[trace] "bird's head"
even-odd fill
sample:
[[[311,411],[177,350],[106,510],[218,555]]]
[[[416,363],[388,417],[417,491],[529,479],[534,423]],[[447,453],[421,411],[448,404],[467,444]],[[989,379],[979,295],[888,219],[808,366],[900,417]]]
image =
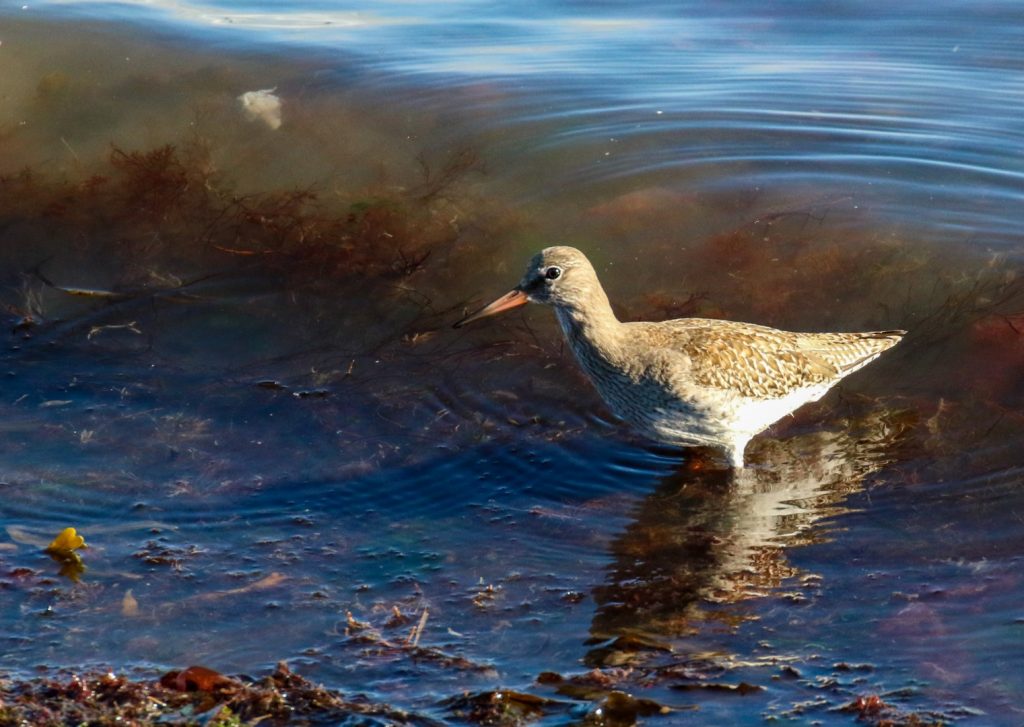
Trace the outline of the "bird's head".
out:
[[[583,253],[574,248],[566,246],[557,246],[544,249],[532,258],[520,282],[513,290],[455,324],[457,328],[472,321],[512,309],[530,302],[540,303],[558,308],[573,309],[582,306],[600,285],[592,265]]]

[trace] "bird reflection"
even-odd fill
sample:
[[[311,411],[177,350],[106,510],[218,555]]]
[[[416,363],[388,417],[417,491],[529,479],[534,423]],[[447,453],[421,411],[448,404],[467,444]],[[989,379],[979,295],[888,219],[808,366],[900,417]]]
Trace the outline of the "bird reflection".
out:
[[[593,591],[598,608],[592,623],[590,644],[595,646],[587,658],[592,666],[622,663],[633,650],[666,647],[671,640],[695,634],[709,619],[732,626],[752,617],[751,599],[771,594],[798,572],[786,558],[786,549],[822,537],[813,526],[821,518],[842,513],[847,496],[862,489],[867,479],[893,459],[894,446],[912,426],[901,414],[880,411],[836,432],[815,431],[779,440],[763,439],[752,452],[752,466],[739,470],[688,468],[670,475],[639,504],[632,523],[612,543],[613,558],[605,583]]]

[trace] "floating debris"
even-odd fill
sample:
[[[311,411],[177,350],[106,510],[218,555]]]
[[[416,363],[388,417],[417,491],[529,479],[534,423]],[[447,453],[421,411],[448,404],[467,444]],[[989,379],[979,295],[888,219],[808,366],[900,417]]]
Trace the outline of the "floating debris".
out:
[[[405,639],[389,639],[370,623],[356,619],[352,612],[347,612],[343,634],[353,643],[367,646],[366,655],[381,658],[395,657],[408,658],[414,661],[429,663],[442,668],[481,672],[487,674],[496,673],[492,666],[475,662],[461,656],[450,654],[438,648],[418,645],[429,613],[424,609],[417,624]],[[405,619],[396,619],[393,612],[385,626],[397,627],[404,623]]]
[[[239,682],[206,667],[200,666],[191,666],[181,671],[172,671],[165,674],[160,678],[160,684],[165,687],[184,692],[194,692],[199,691],[210,692],[227,689],[233,689],[239,686]]]
[[[140,336],[142,332],[137,326],[136,322],[133,321],[125,324],[112,324],[93,326],[89,329],[87,336],[87,340],[91,340],[96,336],[102,332],[109,331],[124,330]]]
[[[137,600],[133,594],[132,589],[128,589],[122,599],[121,611],[122,615],[131,618],[139,616],[139,605]]]
[[[316,389],[300,390],[292,393],[293,396],[300,399],[313,398],[325,398],[331,395],[331,390],[322,388]]]
[[[51,559],[60,565],[59,575],[67,578],[77,584],[87,568],[76,550],[88,547],[83,537],[77,533],[76,529],[72,527],[66,528],[46,547],[45,551]]]
[[[266,379],[255,382],[255,386],[265,389],[274,390],[286,390],[289,388],[279,381],[271,379]]]
[[[743,682],[737,684],[709,683],[675,684],[670,687],[677,691],[704,691],[737,694],[743,696],[764,691],[764,687]]]
[[[591,724],[610,725],[635,725],[640,717],[661,716],[669,714],[676,710],[650,699],[638,698],[623,691],[611,691],[600,705],[593,710],[587,717],[586,723]]]
[[[46,549],[48,552],[61,554],[70,553],[81,548],[88,548],[83,536],[79,535],[75,527],[68,527],[61,531]]]
[[[279,129],[282,123],[282,101],[275,93],[276,87],[272,88],[252,91],[241,94],[238,98],[244,113],[250,121],[260,121],[266,124],[270,129],[275,130]]]
[[[442,704],[454,718],[478,724],[491,725],[519,725],[534,721],[544,716],[547,709],[559,706],[565,709],[569,703],[511,690],[494,690],[463,695],[445,700]]]

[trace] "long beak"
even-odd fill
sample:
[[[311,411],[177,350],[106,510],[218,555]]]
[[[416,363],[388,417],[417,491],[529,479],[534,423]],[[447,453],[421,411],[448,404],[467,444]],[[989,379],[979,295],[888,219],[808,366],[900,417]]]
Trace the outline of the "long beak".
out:
[[[529,298],[527,294],[517,288],[513,290],[476,312],[454,324],[454,328],[459,328],[473,321],[522,306],[529,302]]]

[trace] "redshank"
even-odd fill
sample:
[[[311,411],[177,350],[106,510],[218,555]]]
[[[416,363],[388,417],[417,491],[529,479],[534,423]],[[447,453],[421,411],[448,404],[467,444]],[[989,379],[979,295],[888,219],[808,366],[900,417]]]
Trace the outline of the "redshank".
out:
[[[672,445],[722,447],[732,467],[743,467],[745,447],[752,437],[802,405],[819,399],[837,382],[863,367],[902,339],[905,330],[844,333],[807,333],[783,331],[760,325],[715,319],[686,318],[657,322],[619,322],[591,264],[583,253],[572,247],[558,246],[545,249],[533,257],[521,281],[513,290],[454,325],[458,326],[532,302],[552,306],[568,343],[580,365],[613,413],[648,437]]]

